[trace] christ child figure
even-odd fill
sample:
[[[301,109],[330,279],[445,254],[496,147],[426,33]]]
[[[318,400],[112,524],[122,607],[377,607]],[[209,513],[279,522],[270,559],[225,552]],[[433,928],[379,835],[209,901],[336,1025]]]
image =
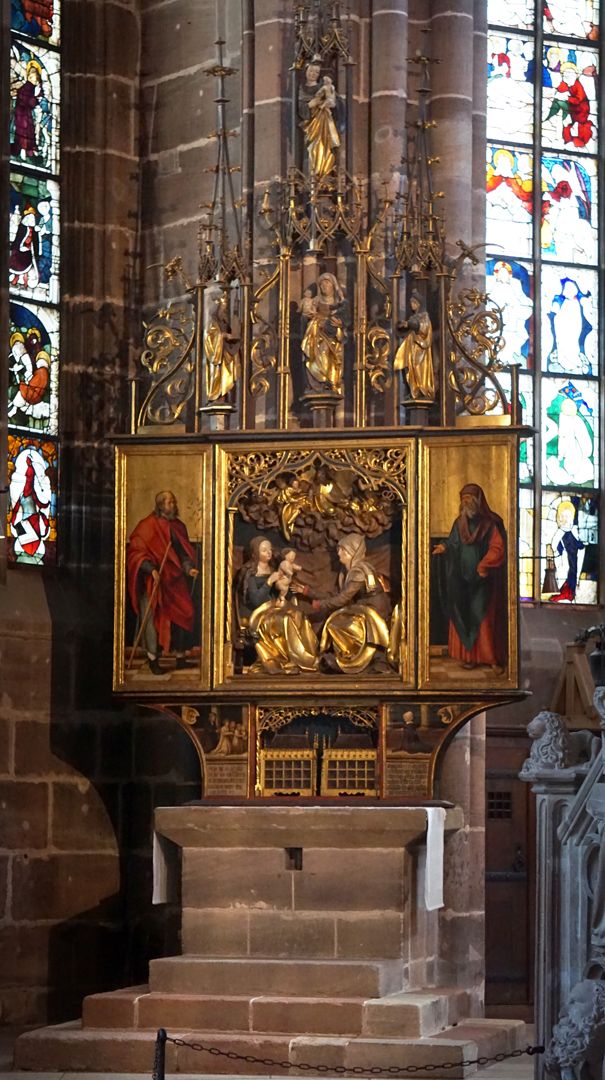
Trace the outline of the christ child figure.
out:
[[[279,566],[279,572],[275,581],[275,585],[280,595],[280,602],[283,603],[291,587],[295,574],[303,569],[301,565],[296,562],[297,554],[294,549],[285,549],[282,554],[283,556]]]

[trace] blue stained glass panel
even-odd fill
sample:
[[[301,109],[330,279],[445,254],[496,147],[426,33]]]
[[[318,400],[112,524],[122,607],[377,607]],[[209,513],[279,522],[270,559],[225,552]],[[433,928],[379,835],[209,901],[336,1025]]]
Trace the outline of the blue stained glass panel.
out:
[[[555,486],[574,486],[595,487],[598,483],[598,434],[599,428],[598,383],[586,380],[558,379],[544,377],[542,381],[542,444],[543,450],[542,477],[543,483]]]
[[[491,32],[488,36],[488,83],[487,87],[488,117],[488,137],[494,140],[531,141],[533,132],[533,108],[534,94],[532,64],[534,49],[533,41],[516,35],[507,36]]]
[[[534,522],[535,518],[534,499],[534,493],[532,488],[520,488],[519,493],[519,594],[521,601],[532,601],[534,596]]]
[[[506,4],[499,0],[488,0],[488,23],[495,25],[526,29],[532,29],[534,21],[534,5],[533,0],[510,0]]]
[[[36,305],[10,302],[9,351],[8,367],[9,381],[8,421],[10,426],[46,434],[58,434],[58,373],[59,351],[59,318],[58,311]]]
[[[533,367],[533,336],[534,284],[531,264],[513,260],[506,260],[490,257],[486,258],[486,289],[492,300],[502,309],[504,325],[504,346],[499,358],[506,364],[515,364],[527,369]]]
[[[548,259],[585,263],[597,265],[598,259],[597,161],[590,159],[570,159],[555,155],[545,155],[542,159],[542,216],[541,239],[543,256]]]
[[[543,490],[542,499],[541,522],[541,599],[557,603],[594,604],[598,602],[599,558],[598,494],[594,493],[580,493],[561,490],[556,492]]]
[[[598,342],[597,337],[598,315],[598,285],[597,272],[573,267],[546,266],[542,267],[542,355],[543,369],[551,373],[564,372],[573,375],[596,375],[598,370]]]
[[[43,441],[24,436],[8,436],[8,465],[9,489],[7,535],[9,543],[8,556],[11,562],[39,565],[53,563],[56,556],[57,449],[56,444],[50,441]]]
[[[558,34],[571,37],[586,38],[593,41],[599,40],[599,0],[547,0],[544,4],[544,30],[546,34]]]
[[[532,249],[532,214],[533,204],[532,153],[519,150],[515,151],[499,146],[488,146],[487,157],[487,243],[492,252],[501,250],[503,255],[507,255],[530,258]]]
[[[55,45],[59,44],[60,36],[60,0],[11,0],[11,29],[16,32],[27,36],[42,43],[47,42]]]
[[[596,113],[598,58],[596,50],[571,47],[567,45],[545,44],[543,56],[543,110],[542,139],[544,147],[597,153],[597,124]]]
[[[58,54],[45,49],[14,43],[11,50],[10,152],[12,161],[20,165],[57,173],[59,168],[59,123],[60,75]]]
[[[11,292],[33,300],[42,300],[59,303],[59,257],[58,240],[59,218],[59,188],[55,181],[11,174],[9,234],[9,285]]]

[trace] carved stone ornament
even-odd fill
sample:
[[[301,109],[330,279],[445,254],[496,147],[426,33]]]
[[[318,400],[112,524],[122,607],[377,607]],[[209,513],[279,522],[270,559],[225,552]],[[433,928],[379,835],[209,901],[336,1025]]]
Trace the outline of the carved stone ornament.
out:
[[[553,1035],[544,1058],[544,1065],[548,1073],[568,1080],[580,1076],[596,1080],[601,1077],[603,1060],[603,1044],[605,1040],[605,981],[582,980],[573,987],[567,1004],[553,1030]]]
[[[569,734],[563,717],[557,713],[544,710],[537,714],[527,727],[527,733],[533,741],[529,757],[524,763],[521,770],[521,777],[531,777],[545,770],[562,769],[567,767],[567,755],[569,744]]]
[[[527,728],[527,733],[533,741],[529,756],[523,764],[520,775],[524,779],[530,779],[545,771],[569,769],[591,762],[598,752],[599,740],[590,732],[569,732],[564,717],[554,712],[543,710],[531,721]]]
[[[593,698],[593,702],[595,709],[598,714],[601,728],[605,728],[605,686],[596,687]]]

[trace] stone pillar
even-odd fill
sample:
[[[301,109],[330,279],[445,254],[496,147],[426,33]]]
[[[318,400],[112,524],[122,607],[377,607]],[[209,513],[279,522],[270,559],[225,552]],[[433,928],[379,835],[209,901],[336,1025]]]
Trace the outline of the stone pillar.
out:
[[[564,718],[553,712],[544,711],[538,714],[528,727],[528,733],[534,741],[531,752],[520,773],[520,779],[530,783],[537,798],[536,815],[536,929],[535,1008],[536,1043],[548,1043],[566,994],[562,990],[563,982],[570,979],[569,960],[569,945],[579,913],[579,895],[574,896],[581,870],[563,849],[561,831],[572,810],[579,787],[586,776],[588,765],[580,763],[572,750]],[[535,1066],[536,1078],[542,1077],[544,1068],[541,1058],[537,1056]]]
[[[464,815],[464,825],[448,842],[445,849],[444,876],[444,908],[439,913],[439,934],[435,964],[436,985],[461,985],[468,991],[471,1015],[482,1016],[484,996],[484,962],[485,904],[484,881],[485,845],[485,713],[476,717],[457,734],[447,751],[439,780],[439,795],[460,807]]]
[[[570,776],[543,776],[531,789],[536,795],[536,847],[537,851],[536,902],[535,1015],[536,1042],[541,1043],[549,1039],[561,1007],[560,981],[554,970],[560,955],[561,930],[561,914],[560,897],[562,869],[557,831],[572,805],[577,787],[575,772]],[[541,1060],[536,1058],[537,1077],[542,1074]]]
[[[371,163],[370,168],[373,191],[379,199],[383,193],[381,183],[390,179],[396,171],[406,148],[406,135],[405,122],[408,68],[407,11],[407,0],[389,0],[388,5],[382,0],[373,0],[372,4],[370,128],[371,148]]]
[[[147,6],[141,27],[140,142],[141,160],[142,300],[146,309],[152,311],[164,298],[177,296],[180,287],[177,281],[167,282],[163,273],[163,264],[180,254],[187,275],[194,280],[198,261],[198,228],[204,204],[211,200],[214,175],[208,171],[216,162],[216,141],[209,137],[216,128],[216,81],[205,74],[216,56],[215,42],[220,34],[225,38],[224,59],[226,64],[237,69],[237,74],[227,79],[227,128],[239,132],[241,99],[240,4],[234,0],[170,0]],[[233,166],[239,163],[239,138],[231,138],[229,147]],[[137,341],[141,341],[141,329],[136,327]]]

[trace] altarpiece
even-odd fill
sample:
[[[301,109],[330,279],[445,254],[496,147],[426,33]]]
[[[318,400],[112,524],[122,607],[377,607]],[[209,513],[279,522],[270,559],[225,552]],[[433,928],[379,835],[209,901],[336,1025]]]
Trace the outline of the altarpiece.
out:
[[[431,174],[429,56],[417,54],[408,61],[418,84],[418,112],[397,177],[378,195],[354,158],[350,41],[340,5],[295,4],[287,173],[239,199],[225,113],[230,75],[219,40],[215,66],[217,122],[213,194],[200,226],[199,264],[193,280],[177,255],[164,268],[185,299],[165,304],[146,326],[140,370],[132,381],[131,432],[118,440],[114,690],[174,717],[192,737],[200,759],[204,797],[244,799],[358,797],[411,801],[432,799],[437,791],[440,756],[457,729],[474,714],[518,696],[516,497],[520,427],[516,370],[503,371],[502,313],[483,290],[479,255],[462,241],[450,246]]]

